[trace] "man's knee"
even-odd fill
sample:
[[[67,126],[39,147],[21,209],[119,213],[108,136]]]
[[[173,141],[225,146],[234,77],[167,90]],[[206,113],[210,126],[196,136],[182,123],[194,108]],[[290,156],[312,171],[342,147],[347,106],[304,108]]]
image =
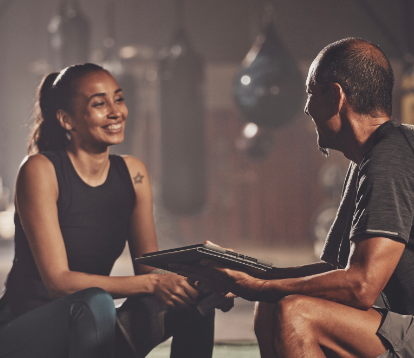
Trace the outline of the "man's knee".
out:
[[[296,326],[301,329],[304,329],[310,325],[312,321],[313,313],[312,305],[313,305],[311,297],[300,295],[289,295],[280,300],[275,306],[273,313],[273,318],[276,330],[279,331],[283,329],[287,326]]]

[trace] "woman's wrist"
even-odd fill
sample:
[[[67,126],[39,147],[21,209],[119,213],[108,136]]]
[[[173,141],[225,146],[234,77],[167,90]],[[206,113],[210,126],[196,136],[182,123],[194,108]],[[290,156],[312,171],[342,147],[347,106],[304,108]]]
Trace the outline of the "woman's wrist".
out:
[[[159,282],[159,275],[155,274],[148,274],[140,276],[146,279],[145,286],[145,293],[154,294],[154,293]]]

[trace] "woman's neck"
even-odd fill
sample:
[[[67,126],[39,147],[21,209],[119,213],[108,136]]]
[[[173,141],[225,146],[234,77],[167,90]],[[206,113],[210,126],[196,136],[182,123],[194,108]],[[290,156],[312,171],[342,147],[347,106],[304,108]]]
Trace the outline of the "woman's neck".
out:
[[[93,187],[101,185],[105,182],[108,175],[110,165],[109,156],[109,147],[107,147],[106,151],[98,152],[88,152],[79,148],[69,145],[67,148],[67,152],[70,159],[72,163],[74,168],[79,176],[84,182]]]

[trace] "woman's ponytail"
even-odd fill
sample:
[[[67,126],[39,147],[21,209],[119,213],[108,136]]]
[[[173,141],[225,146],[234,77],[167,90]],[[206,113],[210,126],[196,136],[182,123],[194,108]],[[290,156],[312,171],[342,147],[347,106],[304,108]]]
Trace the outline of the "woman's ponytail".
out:
[[[56,116],[57,111],[59,108],[55,94],[55,90],[54,83],[59,74],[57,71],[45,76],[38,89],[34,112],[34,123],[28,146],[28,150],[29,154],[43,151],[63,149],[66,147],[69,142],[67,136],[67,132],[60,124]]]

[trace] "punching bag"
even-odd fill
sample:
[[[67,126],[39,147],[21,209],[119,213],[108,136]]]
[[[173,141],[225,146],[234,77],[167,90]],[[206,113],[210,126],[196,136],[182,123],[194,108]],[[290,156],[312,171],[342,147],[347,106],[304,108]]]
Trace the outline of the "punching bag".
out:
[[[119,86],[122,90],[128,110],[128,115],[124,135],[124,139],[122,143],[111,147],[111,153],[121,155],[126,154],[130,155],[133,154],[133,147],[135,127],[138,115],[137,110],[137,102],[138,84],[134,76],[122,62],[119,56],[118,51],[119,48],[116,33],[116,11],[115,0],[106,0],[106,3],[107,35],[104,41],[104,56],[103,67],[107,69],[113,75]]]
[[[203,62],[191,46],[183,27],[180,23],[171,45],[163,51],[159,64],[160,84],[161,118],[161,195],[164,206],[172,213],[179,215],[187,215],[197,213],[203,208],[206,198],[206,165],[204,135],[204,118],[202,89],[203,85]]]
[[[54,70],[59,70],[68,66],[75,64],[88,62],[90,47],[90,27],[88,21],[81,10],[77,0],[62,0],[59,15],[54,16],[49,23],[48,29],[50,36],[50,59]]]
[[[235,78],[234,93],[235,100],[241,111],[246,121],[254,123],[260,127],[275,128],[282,126],[293,120],[296,114],[301,107],[304,90],[304,82],[294,59],[289,53],[275,32],[273,23],[269,21],[264,27],[263,31],[258,35],[251,49],[246,56]]]

